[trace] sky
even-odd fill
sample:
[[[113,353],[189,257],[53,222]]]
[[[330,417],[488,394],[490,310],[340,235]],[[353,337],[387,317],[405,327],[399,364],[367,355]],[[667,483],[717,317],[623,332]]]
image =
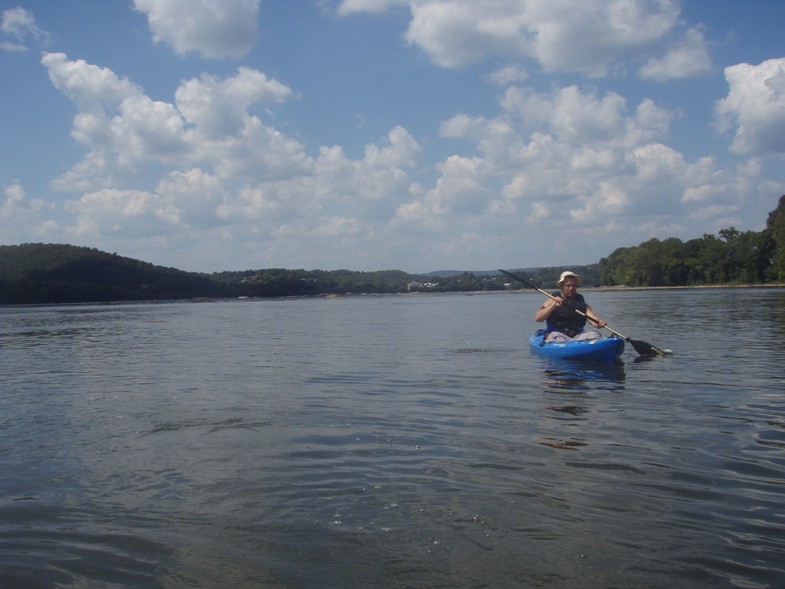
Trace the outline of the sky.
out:
[[[785,0],[231,0],[0,0],[0,244],[63,243],[90,247],[160,265],[201,272],[271,268],[373,271],[395,269],[413,273],[592,264],[619,248],[674,236],[685,241],[728,228],[761,231],[785,187]]]

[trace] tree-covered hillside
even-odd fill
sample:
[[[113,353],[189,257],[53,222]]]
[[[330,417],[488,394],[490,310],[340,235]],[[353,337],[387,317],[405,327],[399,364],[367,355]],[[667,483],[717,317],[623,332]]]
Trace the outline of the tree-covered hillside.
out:
[[[327,293],[394,293],[418,290],[416,277],[400,271],[356,272],[341,270],[337,271],[270,269],[208,274],[194,273],[163,267],[90,248],[68,245],[39,243],[0,247],[0,304],[33,304],[186,299],[199,298],[305,296]]]
[[[779,200],[777,208],[769,214],[765,230],[758,232],[737,230],[733,227],[720,230],[717,235],[704,234],[702,237],[683,242],[675,237],[664,240],[651,239],[635,247],[620,248],[599,262],[601,284],[608,286],[620,285],[637,286],[683,286],[713,284],[761,284],[785,281],[785,194]]]
[[[159,266],[89,248],[56,244],[25,244],[16,246],[0,246],[0,304],[67,303],[71,302],[133,300],[162,300],[184,298],[195,296],[222,296],[226,294],[221,284],[207,276]]]

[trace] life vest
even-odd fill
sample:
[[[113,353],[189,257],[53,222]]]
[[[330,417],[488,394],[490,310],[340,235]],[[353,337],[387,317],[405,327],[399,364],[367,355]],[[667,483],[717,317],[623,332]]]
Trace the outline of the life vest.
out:
[[[556,307],[546,321],[547,332],[557,331],[565,334],[570,337],[574,337],[583,331],[587,321],[586,317],[575,312],[579,311],[585,314],[587,307],[583,296],[577,292],[571,300],[566,299],[561,292],[557,292],[552,296],[558,296],[564,299],[562,305]]]

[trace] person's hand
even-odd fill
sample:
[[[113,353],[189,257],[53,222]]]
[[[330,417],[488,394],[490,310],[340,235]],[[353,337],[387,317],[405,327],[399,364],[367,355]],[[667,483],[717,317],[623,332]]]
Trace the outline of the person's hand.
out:
[[[554,303],[554,306],[560,306],[563,304],[564,300],[562,297],[558,296],[553,299]]]
[[[606,321],[603,320],[598,318],[592,318],[594,317],[590,318],[590,321],[599,328],[602,328],[606,326]]]

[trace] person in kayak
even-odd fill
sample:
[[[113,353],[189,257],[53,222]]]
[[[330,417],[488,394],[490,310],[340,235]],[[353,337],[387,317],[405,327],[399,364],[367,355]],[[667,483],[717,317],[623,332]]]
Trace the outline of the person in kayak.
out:
[[[606,322],[597,316],[586,302],[584,297],[576,291],[582,282],[580,276],[570,271],[566,271],[561,274],[557,284],[558,292],[553,293],[553,298],[545,302],[535,315],[535,321],[540,322],[545,321],[548,333],[546,341],[571,341],[596,339],[602,337],[598,331],[591,329],[585,329],[587,318],[599,328],[605,327]],[[578,313],[576,311],[582,312],[585,316]]]

